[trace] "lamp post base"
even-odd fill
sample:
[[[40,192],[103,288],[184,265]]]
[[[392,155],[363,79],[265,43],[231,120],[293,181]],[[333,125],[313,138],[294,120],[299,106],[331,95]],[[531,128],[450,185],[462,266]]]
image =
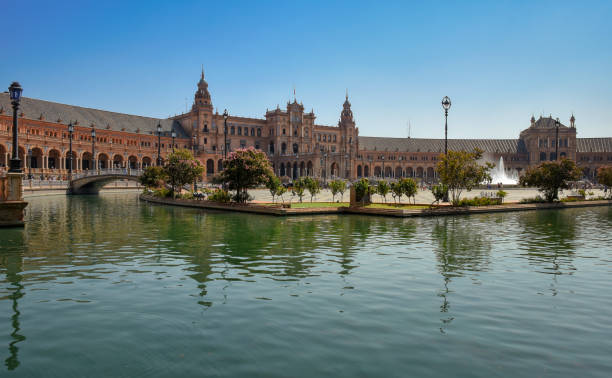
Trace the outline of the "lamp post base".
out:
[[[9,165],[9,172],[16,173],[22,173],[21,164],[21,160],[17,158],[18,159],[11,159]]]

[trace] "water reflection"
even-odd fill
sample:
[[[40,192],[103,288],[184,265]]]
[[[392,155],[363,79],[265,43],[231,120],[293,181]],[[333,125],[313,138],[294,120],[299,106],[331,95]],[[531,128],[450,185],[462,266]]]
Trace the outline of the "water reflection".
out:
[[[0,253],[0,273],[4,273],[6,277],[6,282],[10,284],[6,289],[6,295],[0,296],[0,300],[10,300],[11,304],[12,314],[10,320],[12,331],[10,334],[12,341],[9,342],[8,347],[9,356],[5,360],[5,365],[9,371],[17,368],[20,364],[18,357],[19,348],[18,344],[26,339],[25,335],[20,334],[21,328],[19,317],[21,313],[19,310],[19,300],[25,295],[24,291],[24,287],[22,283],[23,260],[21,251],[24,247],[23,234],[22,230],[11,230],[7,232],[11,236],[2,239],[3,243],[7,242]]]
[[[526,213],[517,221],[522,230],[522,235],[518,240],[522,256],[527,259],[529,263],[537,267],[540,272],[554,275],[569,274],[576,270],[573,261],[576,248],[577,225],[576,213],[572,211],[538,211]]]
[[[436,245],[434,250],[438,264],[438,269],[443,278],[443,288],[438,292],[438,296],[442,298],[442,303],[439,310],[445,316],[441,320],[440,332],[445,333],[446,327],[454,320],[453,316],[448,315],[450,308],[450,295],[452,291],[449,287],[453,279],[464,276],[465,272],[485,271],[490,261],[491,242],[489,238],[489,232],[486,228],[486,223],[478,223],[478,218],[460,217],[443,217],[433,220],[432,237]]]

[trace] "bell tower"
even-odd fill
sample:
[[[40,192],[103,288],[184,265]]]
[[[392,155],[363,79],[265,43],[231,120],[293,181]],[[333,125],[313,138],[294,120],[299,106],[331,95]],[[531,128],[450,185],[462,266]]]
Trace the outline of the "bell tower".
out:
[[[208,84],[205,79],[203,66],[202,68],[201,77],[197,85],[197,89],[195,94],[191,114],[192,112],[191,142],[196,151],[205,148],[205,140],[212,126],[213,108],[211,97],[208,88]]]

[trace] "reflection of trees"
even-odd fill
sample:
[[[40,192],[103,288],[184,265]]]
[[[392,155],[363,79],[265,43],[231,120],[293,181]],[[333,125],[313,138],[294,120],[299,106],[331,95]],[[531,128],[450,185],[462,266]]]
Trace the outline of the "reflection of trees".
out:
[[[21,284],[22,278],[21,273],[23,269],[22,264],[23,244],[23,230],[11,230],[6,233],[0,239],[2,245],[9,245],[12,247],[3,250],[0,254],[0,272],[4,271],[6,275],[6,281],[12,285],[7,296],[0,297],[0,300],[9,299],[12,303],[12,309],[13,313],[11,319],[12,331],[10,335],[12,340],[8,345],[9,355],[4,362],[8,370],[15,370],[20,364],[18,357],[18,343],[23,341],[27,338],[18,332],[21,331],[19,318],[20,314],[18,307],[18,301],[25,295],[23,291],[25,287]],[[14,237],[9,240],[5,240],[8,235]]]
[[[443,302],[440,308],[440,312],[445,314],[449,312],[450,307],[449,296],[452,291],[448,288],[454,277],[462,277],[466,271],[484,271],[489,262],[489,253],[491,249],[490,241],[486,237],[488,231],[482,223],[473,222],[478,219],[463,217],[443,217],[435,219],[432,231],[432,236],[437,245],[435,252],[438,263],[438,268],[444,280],[444,288],[439,292],[439,296],[443,298]],[[451,315],[441,320],[443,324],[439,331],[444,332],[444,327],[454,319]]]
[[[576,234],[576,212],[569,210],[545,210],[525,213],[517,219],[523,230],[518,242],[521,251],[527,251],[522,254],[531,264],[542,268],[544,273],[548,273],[556,275],[567,273],[571,274],[575,269],[573,262]]]

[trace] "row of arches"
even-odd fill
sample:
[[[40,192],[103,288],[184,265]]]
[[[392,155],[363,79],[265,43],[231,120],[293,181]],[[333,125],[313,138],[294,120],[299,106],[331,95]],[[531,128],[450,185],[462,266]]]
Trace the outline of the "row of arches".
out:
[[[277,175],[280,177],[287,176],[292,179],[296,179],[302,176],[315,176],[313,161],[303,162],[292,162],[281,162],[279,165]]]
[[[406,167],[398,166],[394,168],[388,166],[384,168],[384,173],[382,166],[374,166],[373,170],[369,165],[357,165],[357,177],[373,177],[396,178],[412,177],[415,178],[428,178],[430,179],[437,178],[437,174],[433,167],[423,168],[425,167],[417,167],[416,169],[412,167]]]
[[[73,150],[71,156],[69,150],[62,153],[57,149],[50,149],[46,155],[41,147],[33,147],[26,152],[25,147],[19,147],[18,152],[19,159],[22,163],[22,167],[28,169],[48,169],[52,170],[69,169],[72,155],[72,166],[73,170],[92,170],[96,164],[98,169],[119,168],[123,168],[140,169],[152,165],[154,161],[151,157],[147,156],[140,158],[134,155],[126,156],[118,153],[112,154],[108,154],[104,152],[96,153],[95,159],[90,151],[86,151],[79,154]],[[4,145],[0,145],[0,167],[7,167],[10,161],[11,156],[10,152]]]

